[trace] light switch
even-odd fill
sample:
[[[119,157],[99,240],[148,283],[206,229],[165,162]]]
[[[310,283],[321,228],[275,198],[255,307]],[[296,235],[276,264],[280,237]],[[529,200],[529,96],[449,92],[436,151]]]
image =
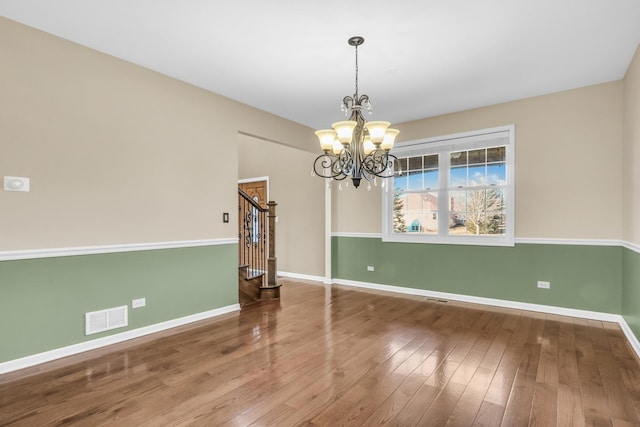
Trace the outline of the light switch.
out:
[[[4,191],[26,192],[30,192],[30,180],[26,177],[22,177],[4,176]]]

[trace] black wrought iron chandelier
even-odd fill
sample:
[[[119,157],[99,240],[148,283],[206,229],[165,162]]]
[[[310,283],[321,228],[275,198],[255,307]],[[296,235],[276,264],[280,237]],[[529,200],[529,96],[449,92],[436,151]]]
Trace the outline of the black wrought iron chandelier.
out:
[[[350,176],[355,188],[358,188],[363,178],[370,182],[375,182],[376,178],[388,178],[393,176],[393,162],[397,158],[390,153],[399,130],[389,128],[390,123],[386,121],[366,121],[362,113],[363,105],[371,114],[372,110],[371,101],[367,95],[358,96],[358,47],[364,43],[364,37],[354,36],[348,40],[348,44],[355,47],[355,92],[353,96],[347,96],[343,98],[341,109],[349,116],[349,120],[332,123],[332,129],[319,130],[315,132],[319,139],[323,154],[317,157],[314,162],[314,173],[320,177],[341,181]]]

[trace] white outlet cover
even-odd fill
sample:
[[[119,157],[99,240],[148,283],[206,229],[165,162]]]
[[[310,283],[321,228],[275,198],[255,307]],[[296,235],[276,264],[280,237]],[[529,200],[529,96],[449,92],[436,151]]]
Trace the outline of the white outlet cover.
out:
[[[30,192],[30,181],[28,177],[24,177],[4,176],[4,191],[25,192]]]
[[[146,306],[146,298],[139,298],[141,299],[136,299],[132,300],[131,307],[132,305],[132,309]]]

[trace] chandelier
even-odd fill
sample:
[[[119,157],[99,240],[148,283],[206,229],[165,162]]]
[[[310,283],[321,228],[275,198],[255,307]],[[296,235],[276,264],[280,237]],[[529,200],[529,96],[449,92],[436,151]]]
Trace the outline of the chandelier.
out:
[[[355,92],[353,96],[345,96],[340,107],[349,120],[332,123],[332,129],[319,130],[315,132],[319,140],[323,153],[315,159],[313,168],[315,174],[321,177],[341,181],[350,176],[355,188],[358,188],[362,179],[376,183],[376,177],[387,178],[393,176],[393,161],[398,159],[390,153],[399,130],[389,128],[390,123],[386,121],[366,121],[362,113],[362,108],[366,106],[367,112],[372,113],[371,101],[367,95],[358,96],[358,47],[364,43],[364,37],[356,36],[348,39],[348,44],[355,47]]]

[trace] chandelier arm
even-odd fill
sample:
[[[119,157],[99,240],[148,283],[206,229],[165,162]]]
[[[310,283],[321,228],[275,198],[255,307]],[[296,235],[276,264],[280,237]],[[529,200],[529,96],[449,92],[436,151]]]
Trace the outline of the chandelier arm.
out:
[[[348,175],[341,174],[337,176],[332,178],[333,180],[337,181],[341,181],[349,177],[348,176]]]
[[[352,174],[354,167],[354,158],[352,154],[349,150],[343,149],[340,153],[336,165],[339,168],[340,172],[346,176]]]
[[[313,168],[316,175],[323,178],[332,179],[343,179],[347,177],[345,175],[344,178],[337,178],[341,173],[339,170],[336,174],[335,165],[338,160],[338,156],[330,154],[322,154],[315,159]]]
[[[353,174],[355,160],[350,151],[345,149],[343,149],[338,155],[327,153],[322,154],[315,159],[313,168],[316,175],[325,178],[330,178],[338,180],[341,180]]]
[[[362,162],[362,168],[367,174],[382,178],[391,178],[394,174],[390,170],[394,161],[397,161],[397,157],[389,153],[382,149],[376,149],[367,155]]]

